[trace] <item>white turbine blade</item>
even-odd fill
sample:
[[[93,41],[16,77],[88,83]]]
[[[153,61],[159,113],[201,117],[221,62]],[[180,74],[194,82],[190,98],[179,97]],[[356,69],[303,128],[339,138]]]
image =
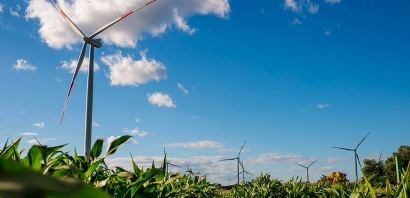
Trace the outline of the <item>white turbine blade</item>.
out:
[[[242,146],[238,154],[238,159],[239,157],[239,156],[243,148],[247,141],[247,139],[244,144]]]
[[[167,163],[170,165],[181,168],[183,168],[179,166],[171,163]]]
[[[358,155],[357,156],[357,152],[356,154],[355,152],[356,158],[359,163],[360,168],[362,169],[361,163]]]
[[[243,171],[247,174],[251,174],[249,175],[256,176],[251,173],[245,170]]]
[[[54,1],[55,0],[52,0],[52,2],[59,11],[64,18],[69,24],[71,27],[75,32],[75,33],[83,38],[85,37],[84,33],[71,21],[68,17],[57,5]]]
[[[356,150],[365,139],[370,133],[370,131],[359,143],[356,147],[355,150]]]
[[[296,163],[294,163],[302,167],[306,168],[308,168],[300,164]]]
[[[97,30],[97,31],[88,37],[91,39],[111,26],[128,16],[137,11],[143,8],[156,1],[157,0],[152,0],[144,5],[139,7],[124,14],[118,18],[106,24]]]
[[[68,92],[63,109],[62,114],[62,116],[60,121],[60,125],[61,127],[62,123],[64,116],[65,110],[68,103],[69,98],[74,84],[76,78],[79,71],[84,58],[86,49],[87,43],[84,43],[81,51],[80,56],[78,60],[77,66],[72,79]]]
[[[336,148],[349,151],[355,151],[352,149],[344,148],[338,147],[334,147],[332,148]]]
[[[219,161],[221,161],[234,160],[238,159],[236,158],[231,158],[229,159],[223,159]]]
[[[318,161],[318,159],[316,160],[309,165],[308,167],[309,167],[317,161]]]

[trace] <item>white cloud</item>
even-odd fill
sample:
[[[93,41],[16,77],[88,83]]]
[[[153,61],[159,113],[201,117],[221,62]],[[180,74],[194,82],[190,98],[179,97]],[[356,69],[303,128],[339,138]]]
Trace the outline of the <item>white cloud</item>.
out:
[[[171,98],[170,98],[168,94],[165,94],[157,92],[150,95],[149,93],[148,95],[148,99],[150,103],[154,105],[158,105],[158,107],[163,106],[167,107],[171,107],[175,108],[176,107],[175,103],[174,105]]]
[[[49,141],[56,140],[56,138],[46,138],[42,139],[37,139],[39,140],[37,141],[36,139],[28,140],[27,143],[29,144],[33,144],[38,145],[38,142],[39,141],[41,144],[45,144],[49,142]]]
[[[307,7],[308,5],[308,12],[312,14],[316,14],[319,10],[319,5],[318,5],[314,3],[308,3]],[[309,0],[308,2],[310,2]]]
[[[92,126],[100,127],[100,125],[94,121],[92,122]]]
[[[145,131],[141,131],[137,128],[135,128],[131,130],[125,129],[124,132],[129,133],[132,135],[137,135],[141,137],[147,137],[145,136],[149,135],[149,133]]]
[[[20,114],[24,114],[25,112],[26,111],[22,110],[21,109]]]
[[[166,144],[167,147],[171,147],[174,148],[178,147],[189,148],[203,149],[204,148],[222,148],[223,146],[222,144],[218,142],[206,141],[199,141],[195,142],[179,143],[174,143]]]
[[[18,4],[16,7],[16,9],[14,12],[11,6],[10,8],[10,12],[12,16],[20,17],[19,13],[17,12],[21,10],[21,8]]]
[[[306,7],[307,9],[307,11],[312,14],[316,14],[319,10],[319,5],[315,3],[311,2],[311,0],[285,0],[284,3],[283,7],[286,11],[287,8],[296,13],[302,14],[303,16],[303,11]]]
[[[188,26],[186,20],[185,22],[183,17],[179,15],[178,10],[179,9],[174,9],[174,21],[177,27],[182,30],[192,35],[193,33],[197,31],[195,28],[192,28]]]
[[[290,23],[293,24],[298,24],[299,25],[303,23],[297,19],[299,18],[294,17],[296,18],[293,20],[294,21]]]
[[[3,12],[3,8],[5,5],[0,3],[0,12]]]
[[[340,0],[325,0],[325,3],[331,3],[332,4],[339,3],[342,1]]]
[[[284,7],[286,9],[290,9],[294,12],[300,12],[301,10],[301,6],[299,5],[298,4],[295,0],[285,0]]]
[[[58,67],[58,69],[64,69],[70,72],[70,73],[74,73],[77,66],[78,61],[77,59],[73,59],[69,61],[61,61],[62,65],[61,67]],[[89,68],[89,58],[87,57],[85,57],[83,61],[79,71],[85,73],[87,73]],[[98,64],[94,61],[94,71],[98,71],[99,69],[100,68]]]
[[[185,94],[185,95],[189,94],[188,90],[185,89],[182,84],[178,83],[177,82],[178,88],[180,88]]]
[[[331,31],[326,30],[325,29],[324,34],[329,35],[331,34]]]
[[[37,68],[36,67],[31,65],[27,60],[22,59],[18,59],[16,64],[12,66],[14,67],[14,69],[18,70],[16,71],[23,70],[28,70],[35,71]]]
[[[186,25],[187,19],[194,15],[214,15],[221,18],[227,18],[230,11],[229,0],[174,0],[172,1],[157,1],[147,7],[142,9],[116,24],[97,36],[106,44],[113,44],[123,47],[136,47],[138,40],[142,40],[147,33],[153,36],[160,35],[175,24],[177,28],[190,32],[194,29]],[[106,23],[113,20],[127,12],[146,3],[146,0],[112,1],[88,0],[89,1],[75,0],[58,0],[57,3],[66,14],[86,35],[90,35]],[[41,38],[52,48],[60,48],[65,47],[70,48],[76,44],[84,41],[72,31],[70,27],[50,1],[44,0],[30,0],[26,12],[26,19],[38,19],[40,23],[39,33]],[[175,10],[178,10],[178,21],[175,17]]]
[[[320,109],[330,106],[330,104],[317,104],[317,108],[321,108]]]
[[[137,123],[141,123],[140,122],[139,118],[135,118],[135,120]]]
[[[113,55],[104,56],[101,58],[102,62],[108,66],[110,71],[107,77],[111,80],[111,85],[118,85],[127,86],[125,85],[138,86],[139,84],[143,84],[151,80],[155,80],[158,81],[163,78],[166,78],[165,66],[162,63],[152,59],[147,59],[145,55],[146,51],[140,51],[141,60],[134,61],[132,56],[122,56],[120,51]]]
[[[33,126],[40,128],[44,128],[44,123],[42,122],[37,123],[33,124]]]
[[[38,134],[34,132],[25,132],[20,135],[24,136],[37,136]]]

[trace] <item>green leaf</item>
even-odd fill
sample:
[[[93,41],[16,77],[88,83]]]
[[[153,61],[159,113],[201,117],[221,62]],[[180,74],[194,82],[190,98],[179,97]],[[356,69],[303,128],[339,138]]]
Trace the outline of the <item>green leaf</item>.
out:
[[[144,172],[140,169],[138,167],[133,159],[132,154],[131,157],[134,171],[134,175],[135,174],[139,176],[141,176],[143,173]]]
[[[20,164],[5,160],[0,159],[0,183],[2,184],[0,188],[0,197],[37,197],[58,198],[56,197],[65,198],[80,198],[84,197],[91,198],[109,198],[109,196],[97,189],[73,179],[59,179],[42,175],[25,167]]]
[[[88,181],[90,181],[90,177],[91,175],[96,169],[104,160],[104,158],[103,158],[99,160],[91,164],[91,165],[87,171],[86,170],[85,175],[88,179]]]
[[[4,148],[0,154],[0,158],[7,159],[9,159],[14,153],[13,145],[14,146],[15,146],[17,149],[22,138],[21,136],[20,138],[19,138],[14,142],[8,146]]]
[[[123,136],[122,136],[118,138],[112,142],[111,143],[109,146],[108,150],[105,155],[104,157],[106,157],[110,155],[114,154],[119,147],[120,146],[133,136],[125,135]]]
[[[101,152],[102,152],[104,140],[103,138],[100,138],[96,140],[91,150],[90,155],[92,161],[93,161],[100,156]]]
[[[391,187],[389,182],[387,179],[386,184],[386,198],[391,198],[392,196],[390,195],[392,195],[391,191]]]

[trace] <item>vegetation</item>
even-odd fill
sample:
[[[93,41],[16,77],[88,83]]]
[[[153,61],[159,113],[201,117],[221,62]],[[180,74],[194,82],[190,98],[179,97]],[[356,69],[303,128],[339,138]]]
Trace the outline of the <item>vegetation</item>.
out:
[[[112,142],[105,153],[102,152],[104,139],[98,139],[92,147],[90,159],[86,159],[82,156],[78,156],[75,149],[72,156],[67,152],[60,150],[67,145],[52,147],[44,145],[33,145],[25,155],[26,150],[18,150],[21,138],[10,144],[6,143],[0,153],[0,197],[45,197],[49,198],[60,197],[116,197],[120,198],[143,197],[214,197],[225,198],[248,197],[273,197],[277,198],[286,197],[329,197],[333,198],[356,197],[410,197],[409,175],[410,166],[406,166],[407,170],[403,172],[402,180],[399,185],[390,184],[389,179],[380,180],[376,178],[382,177],[380,163],[372,160],[366,161],[363,170],[365,176],[360,183],[349,183],[345,173],[337,172],[331,173],[315,183],[303,182],[297,177],[286,182],[275,179],[271,179],[269,174],[264,174],[251,181],[241,183],[225,191],[220,185],[208,182],[206,176],[194,174],[191,168],[187,170],[186,174],[166,172],[166,155],[160,167],[155,167],[154,162],[146,169],[141,168],[132,160],[132,170],[126,170],[120,167],[110,168],[105,164],[105,158],[115,153],[120,146],[132,136],[122,136]],[[405,149],[399,149],[398,155],[410,151]],[[403,163],[409,162],[403,157]]]
[[[410,146],[404,145],[403,145],[399,147],[397,152],[394,152],[392,157],[387,158],[387,159],[385,163],[386,164],[385,171],[384,170],[387,179],[393,184],[397,184],[396,170],[395,159],[396,156],[400,156],[401,157],[402,167],[405,168],[408,166],[410,159]]]

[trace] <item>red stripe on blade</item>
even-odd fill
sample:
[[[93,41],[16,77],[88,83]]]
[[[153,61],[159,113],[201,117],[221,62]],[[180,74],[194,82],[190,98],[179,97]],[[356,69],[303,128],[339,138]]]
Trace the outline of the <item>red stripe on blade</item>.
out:
[[[146,6],[156,1],[157,0],[153,0],[153,1],[146,3],[145,6]]]
[[[133,11],[129,11],[129,12],[121,16],[121,20],[122,19],[128,16],[133,13]]]
[[[65,18],[67,18],[67,17],[64,12],[60,10],[61,15]]]

